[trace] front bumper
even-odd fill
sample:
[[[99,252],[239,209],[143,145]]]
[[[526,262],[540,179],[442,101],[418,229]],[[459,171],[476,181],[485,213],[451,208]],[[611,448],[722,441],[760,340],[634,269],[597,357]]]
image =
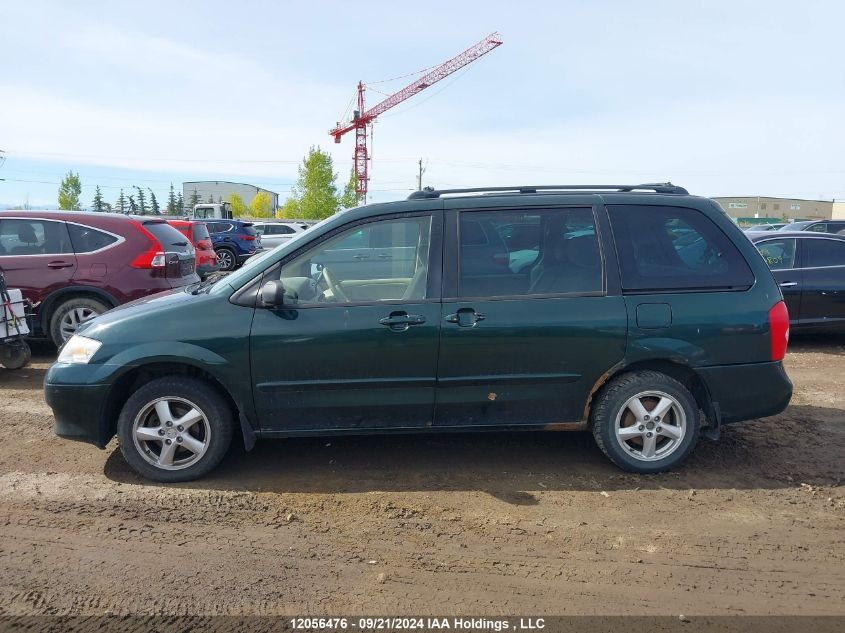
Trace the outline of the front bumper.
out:
[[[114,430],[111,426],[106,414],[107,397],[111,384],[63,384],[55,382],[58,365],[53,365],[46,374],[44,387],[45,399],[54,416],[54,433],[62,438],[85,442],[104,448],[114,434]],[[85,366],[72,367],[73,371]]]
[[[782,361],[697,368],[696,371],[707,387],[712,402],[718,405],[722,424],[765,417],[781,413],[788,405],[792,396],[793,386],[784,369]]]

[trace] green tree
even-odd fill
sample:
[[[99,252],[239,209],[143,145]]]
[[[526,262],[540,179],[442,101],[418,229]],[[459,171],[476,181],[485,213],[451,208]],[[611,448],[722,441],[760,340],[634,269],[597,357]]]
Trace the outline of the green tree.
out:
[[[138,197],[138,212],[141,215],[146,215],[147,211],[146,199],[143,191],[141,188],[136,186]]]
[[[300,217],[299,203],[294,197],[289,197],[282,206],[280,212],[282,218],[292,219]]]
[[[184,206],[184,201],[182,192],[180,191],[177,196],[176,211],[177,214],[180,215],[184,214],[185,211]]]
[[[171,182],[169,192],[167,205],[166,210],[167,215],[177,215],[177,200],[174,188]]]
[[[138,211],[138,206],[133,196],[131,194],[128,198],[128,212],[131,214],[136,214]]]
[[[212,204],[214,203],[213,194],[209,194],[207,201],[207,203]]]
[[[60,184],[58,195],[58,205],[60,210],[78,210],[80,207],[81,183],[77,172],[75,175],[72,171],[69,171]]]
[[[353,168],[350,172],[350,176],[345,186],[339,201],[341,208],[351,208],[357,206],[360,200],[359,196],[356,192],[356,188],[359,183]]]
[[[244,202],[241,196],[234,192],[232,192],[227,196],[227,201],[231,204],[233,216],[237,218],[242,217],[249,214],[249,207]]]
[[[333,164],[331,156],[317,147],[312,146],[298,169],[299,174],[297,182],[293,189],[292,197],[296,202],[298,209],[298,216],[307,219],[320,219],[328,217],[337,212],[339,204],[337,190],[335,183],[336,175],[333,171]]]
[[[124,193],[123,189],[121,188],[119,196],[115,204],[115,210],[121,213],[125,214],[127,207],[127,202]]]
[[[191,212],[195,206],[200,203],[200,198],[197,189],[194,189],[189,199],[188,205]]]
[[[100,189],[99,185],[97,185],[95,191],[95,195],[92,203],[92,207],[93,211],[98,212],[102,212],[105,210],[106,204],[103,199]]]
[[[161,209],[154,193],[150,187],[150,204],[151,212],[156,215],[161,214]]]
[[[270,218],[274,217],[274,210],[272,207],[272,200],[270,196],[267,192],[261,191],[256,194],[253,200],[250,207],[252,217],[259,218]]]

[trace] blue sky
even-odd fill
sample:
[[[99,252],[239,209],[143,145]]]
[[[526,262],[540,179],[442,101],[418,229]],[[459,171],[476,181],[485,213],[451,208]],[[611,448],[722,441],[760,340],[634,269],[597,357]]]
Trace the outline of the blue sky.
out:
[[[385,114],[375,123],[371,188],[373,201],[404,197],[415,186],[417,159],[427,161],[425,183],[440,187],[515,184],[612,183],[672,180],[701,195],[773,195],[845,199],[845,50],[841,42],[845,3],[836,1],[588,2],[274,2],[244,1],[173,2],[61,2],[5,0],[0,7],[0,148],[7,152],[0,174],[0,204],[55,204],[58,181],[69,168],[80,173],[86,205],[97,183],[111,202],[123,187],[150,187],[163,199],[171,181],[211,179],[251,182],[279,192],[284,200],[296,178],[296,166],[312,144],[331,151],[342,180],[351,166],[352,137],[335,146],[327,133],[352,99],[357,81],[373,82],[429,67],[450,57],[497,29],[505,44],[465,69]],[[373,85],[367,96],[370,106],[410,80]]]

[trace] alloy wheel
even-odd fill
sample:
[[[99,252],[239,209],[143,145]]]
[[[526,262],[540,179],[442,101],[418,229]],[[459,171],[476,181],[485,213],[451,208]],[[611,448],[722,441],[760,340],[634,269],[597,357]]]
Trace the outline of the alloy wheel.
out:
[[[687,421],[683,408],[674,397],[664,392],[651,390],[639,393],[627,400],[616,416],[614,428],[615,438],[628,455],[640,461],[652,462],[664,459],[674,452],[681,446],[687,431]]]
[[[165,470],[180,470],[188,467],[200,460],[208,449],[211,438],[211,428],[207,417],[198,406],[184,398],[170,396],[156,399],[145,405],[134,419],[132,431],[135,448],[146,461],[158,468]]]
[[[99,311],[86,307],[80,307],[69,310],[61,319],[60,328],[62,338],[65,342],[74,334],[80,325],[100,315]]]

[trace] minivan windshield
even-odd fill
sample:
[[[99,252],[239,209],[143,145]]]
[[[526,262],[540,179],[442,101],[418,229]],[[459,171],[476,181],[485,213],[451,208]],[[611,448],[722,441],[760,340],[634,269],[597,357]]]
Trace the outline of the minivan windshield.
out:
[[[300,241],[311,238],[319,228],[331,222],[335,222],[347,211],[341,211],[313,225],[310,230],[299,233],[293,234],[290,239],[264,253],[250,258],[242,267],[223,278],[227,281],[227,285],[237,289],[250,280],[259,272],[269,266],[269,262],[278,260],[274,255],[275,251],[282,249],[286,251],[291,251],[298,248]],[[216,284],[209,292],[226,292],[226,290],[220,290],[221,284]]]

